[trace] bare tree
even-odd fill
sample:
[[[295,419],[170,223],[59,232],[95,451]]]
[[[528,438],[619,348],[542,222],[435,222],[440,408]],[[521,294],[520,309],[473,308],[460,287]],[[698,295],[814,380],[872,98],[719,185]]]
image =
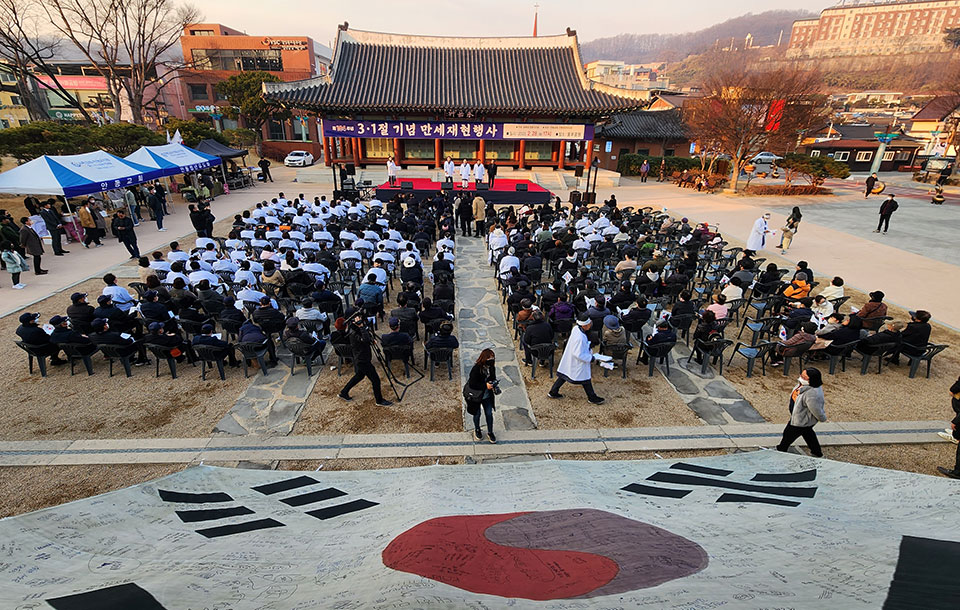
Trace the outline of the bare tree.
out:
[[[0,0],[0,60],[4,61],[17,79],[18,90],[32,120],[47,119],[44,107],[37,93],[38,89],[52,89],[72,107],[77,109],[88,122],[93,120],[78,98],[60,84],[56,70],[49,62],[58,55],[61,41],[41,34],[41,19],[38,5],[30,0]],[[45,75],[47,83],[40,79]]]
[[[731,188],[736,191],[740,173],[751,158],[761,151],[784,151],[794,144],[802,132],[824,119],[827,110],[818,92],[822,81],[817,73],[797,70],[762,72],[727,67],[718,69],[706,79],[703,85],[705,96],[691,101],[685,119],[693,135],[698,141],[715,145],[717,149],[730,156],[733,173]]]
[[[106,79],[109,94],[118,118],[124,105],[129,109],[131,120],[138,125],[144,123],[145,109],[155,104],[168,73],[161,68],[164,58],[177,43],[185,25],[198,22],[202,18],[196,8],[185,5],[178,5],[169,0],[43,0],[43,4],[53,26],[75,45]]]

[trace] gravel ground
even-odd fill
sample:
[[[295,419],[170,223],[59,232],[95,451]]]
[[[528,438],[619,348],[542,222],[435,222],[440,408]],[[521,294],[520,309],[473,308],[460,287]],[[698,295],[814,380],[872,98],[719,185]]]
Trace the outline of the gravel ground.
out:
[[[378,433],[456,432],[463,430],[460,397],[462,385],[456,360],[459,354],[454,353],[453,380],[448,380],[446,367],[436,367],[434,382],[429,380],[429,370],[423,367],[423,337],[414,344],[415,365],[425,373],[425,377],[410,386],[402,402],[398,402],[378,365],[384,397],[395,403],[390,407],[379,407],[375,404],[369,382],[365,380],[351,391],[353,402],[345,402],[336,396],[353,374],[352,366],[345,363],[341,377],[337,376],[335,368],[337,357],[332,354],[327,366],[322,367],[319,378],[301,413],[292,433],[301,435],[343,433],[369,434]],[[392,369],[400,382],[407,383],[402,362],[392,361]],[[396,290],[391,290],[391,300],[384,306],[387,314],[395,305]],[[385,321],[379,323],[378,333],[383,334],[390,331]],[[432,286],[426,278],[425,294],[432,295]],[[399,280],[395,280],[394,286],[399,289]],[[411,379],[415,379],[415,373],[411,370]],[[454,334],[458,328],[454,322]]]
[[[956,446],[951,443],[917,444],[879,445],[846,446],[828,447],[824,449],[826,458],[868,466],[938,476],[937,466],[953,467],[954,463]]]
[[[622,371],[618,368],[603,377],[603,369],[595,365],[593,369],[593,383],[596,393],[606,399],[603,405],[593,405],[587,401],[582,388],[567,384],[561,391],[566,398],[558,400],[548,398],[547,394],[555,380],[546,369],[538,366],[536,379],[531,378],[531,367],[522,365],[524,355],[517,339],[514,344],[533,411],[540,429],[568,429],[697,425],[704,423],[686,405],[658,370],[653,377],[648,377],[645,365],[636,366],[636,346],[628,355],[627,380],[621,377]],[[556,364],[561,360],[563,345],[556,351]]]
[[[0,518],[37,510],[112,491],[168,475],[183,469],[185,465],[173,464],[132,465],[88,465],[44,467],[0,467]],[[24,489],[30,489],[29,494],[22,493]]]

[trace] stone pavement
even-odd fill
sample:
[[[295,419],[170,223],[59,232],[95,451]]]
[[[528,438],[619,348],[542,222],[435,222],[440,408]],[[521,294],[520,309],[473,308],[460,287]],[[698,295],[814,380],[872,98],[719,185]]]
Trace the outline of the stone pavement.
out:
[[[495,430],[530,430],[536,428],[536,422],[521,374],[511,334],[512,326],[505,319],[492,269],[487,263],[486,249],[482,238],[457,237],[455,278],[457,322],[460,347],[458,351],[462,383],[466,382],[471,368],[482,350],[490,347],[495,353],[502,394],[496,397]],[[463,408],[465,430],[473,430],[473,419]]]
[[[678,427],[566,430],[507,430],[499,434],[500,442],[494,445],[473,440],[468,433],[400,434],[393,435],[263,436],[161,439],[123,439],[43,441],[0,441],[0,466],[158,463],[193,463],[214,461],[271,462],[287,460],[462,456],[469,457],[641,451],[744,449],[776,446],[784,425],[778,424],[736,424]],[[944,421],[828,422],[815,427],[822,446],[945,442],[936,434],[948,424]]]

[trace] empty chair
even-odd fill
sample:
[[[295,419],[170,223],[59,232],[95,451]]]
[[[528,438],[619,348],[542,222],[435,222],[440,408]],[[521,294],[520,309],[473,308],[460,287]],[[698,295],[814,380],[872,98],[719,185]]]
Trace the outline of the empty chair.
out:
[[[871,359],[876,356],[878,363],[878,368],[877,375],[882,372],[884,357],[894,351],[899,344],[895,342],[885,342],[872,345],[869,353],[863,350],[860,345],[855,346],[855,351],[862,356],[861,375],[865,375],[869,366]]]
[[[338,358],[337,373],[339,377],[342,373],[342,365],[348,361],[352,363],[353,359],[353,352],[350,342],[345,343],[332,343],[334,351]]]
[[[705,374],[709,365],[711,360],[718,365],[718,373],[722,375],[723,359],[723,353],[727,347],[732,346],[734,341],[722,338],[720,335],[716,335],[713,339],[706,341],[697,340],[695,346],[687,360],[688,364],[692,359],[696,351],[696,347],[699,347],[703,357],[701,365],[701,373]]]
[[[645,353],[648,358],[648,376],[653,376],[655,365],[658,361],[666,367],[666,374],[668,377],[670,373],[669,362],[669,355],[677,342],[673,341],[671,342],[657,343],[653,345],[648,345],[644,342],[640,342],[641,351],[638,355],[637,364],[641,363],[641,355]]]
[[[854,349],[859,342],[859,339],[855,339],[847,343],[843,344],[832,343],[829,347],[822,351],[829,356],[829,374],[835,374],[837,362],[839,362],[844,373],[845,369],[846,360],[851,356]]]
[[[176,359],[172,356],[170,348],[164,346],[147,343],[145,343],[145,347],[153,354],[156,360],[155,373],[155,377],[159,377],[160,362],[164,359],[167,363],[173,380],[177,378],[177,366]]]
[[[43,346],[31,345],[21,341],[15,341],[15,344],[28,354],[28,368],[31,375],[33,372],[33,361],[35,357],[42,377],[47,377],[47,371],[46,358],[50,357],[49,350],[49,346]]]
[[[626,378],[627,355],[630,349],[634,346],[628,342],[623,344],[607,344],[601,343],[599,353],[608,355],[612,357],[614,361],[619,361],[622,369],[622,378]],[[603,368],[603,377],[607,377],[609,369]]]
[[[748,329],[752,331],[752,336],[749,345],[754,346],[765,337],[770,337],[772,333],[783,320],[777,317],[759,318],[753,319],[746,316],[737,337],[738,341],[742,335],[744,330]]]
[[[59,345],[69,361],[71,376],[74,376],[75,364],[78,359],[84,364],[89,376],[94,374],[92,360],[91,356],[98,351],[97,346],[88,344],[68,343],[60,343]]]
[[[406,378],[410,378],[410,365],[414,358],[414,353],[413,345],[386,345],[382,348],[388,368],[393,360],[401,360],[404,365]]]
[[[928,343],[920,353],[920,348],[915,348],[919,353],[916,355],[911,355],[905,351],[901,351],[900,355],[909,359],[910,365],[909,378],[914,378],[921,363],[925,361],[927,363],[926,372],[926,378],[930,378],[930,372],[932,360],[934,356],[947,349],[948,345],[944,344],[939,344]]]
[[[765,375],[765,361],[768,353],[777,347],[778,342],[767,342],[755,345],[749,345],[739,341],[735,346],[730,358],[727,364],[729,365],[735,356],[739,354],[747,360],[746,377],[751,377],[756,360],[760,361],[763,375]]]
[[[531,378],[535,379],[536,370],[539,362],[549,360],[549,377],[553,378],[555,362],[555,356],[556,344],[552,343],[543,343],[529,346],[532,363]]]
[[[99,347],[100,351],[109,359],[109,376],[112,377],[113,373],[113,367],[114,361],[119,361],[123,367],[127,377],[132,377],[131,359],[136,355],[136,351],[130,349],[130,346],[124,345],[119,345],[101,344]]]

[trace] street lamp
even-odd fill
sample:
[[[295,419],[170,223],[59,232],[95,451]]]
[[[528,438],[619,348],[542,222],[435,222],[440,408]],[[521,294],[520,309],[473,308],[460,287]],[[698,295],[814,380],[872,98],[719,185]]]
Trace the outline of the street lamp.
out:
[[[887,146],[890,142],[899,136],[899,133],[875,132],[874,135],[880,143],[876,154],[873,160],[870,171],[871,174],[879,171],[880,165]]]

